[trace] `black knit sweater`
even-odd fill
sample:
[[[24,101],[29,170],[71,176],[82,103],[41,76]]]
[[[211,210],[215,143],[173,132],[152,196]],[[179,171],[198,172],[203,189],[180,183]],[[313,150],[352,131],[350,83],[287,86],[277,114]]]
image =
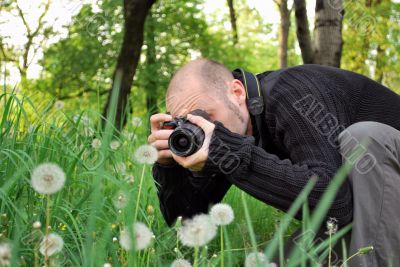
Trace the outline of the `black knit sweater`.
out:
[[[254,136],[244,136],[231,132],[217,121],[210,145],[209,155],[202,172],[192,172],[176,164],[169,166],[162,166],[157,163],[153,166],[153,174],[158,190],[161,211],[168,225],[172,225],[177,216],[190,217],[195,214],[207,212],[210,204],[220,202],[232,184],[258,199],[283,211],[287,210],[313,175],[318,175],[317,183],[308,198],[308,203],[311,209],[315,207],[330,181],[342,163],[337,137],[342,130],[357,121],[376,121],[387,124],[400,130],[400,96],[383,86],[359,74],[330,67],[315,65],[303,65],[274,72],[276,77],[273,83],[266,78],[273,73],[267,72],[258,75],[263,94],[265,104],[263,136],[259,136],[252,116]],[[339,190],[328,212],[328,216],[337,218],[341,226],[352,221],[352,190],[347,179]],[[227,173],[222,171],[219,163],[221,158],[229,152],[239,160]],[[263,141],[263,147],[256,146],[256,140],[261,137]],[[301,219],[298,213],[297,218]]]

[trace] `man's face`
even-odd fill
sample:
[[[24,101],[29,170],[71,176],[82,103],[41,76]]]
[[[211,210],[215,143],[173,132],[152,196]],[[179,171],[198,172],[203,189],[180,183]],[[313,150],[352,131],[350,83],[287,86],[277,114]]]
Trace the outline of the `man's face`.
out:
[[[193,83],[189,90],[187,89],[180,92],[176,92],[169,95],[166,100],[167,110],[174,116],[183,116],[194,110],[199,109],[203,110],[208,113],[212,121],[216,120],[220,122],[231,131],[240,134],[245,134],[247,124],[242,113],[243,113],[239,106],[229,95],[229,90],[227,90],[227,97],[219,96],[214,93],[205,93],[207,90],[201,90],[197,84]]]

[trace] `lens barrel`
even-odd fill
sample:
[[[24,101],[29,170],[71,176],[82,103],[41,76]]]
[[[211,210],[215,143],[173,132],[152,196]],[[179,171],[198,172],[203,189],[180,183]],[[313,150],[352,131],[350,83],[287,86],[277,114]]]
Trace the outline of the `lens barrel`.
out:
[[[168,141],[169,147],[172,153],[181,156],[189,156],[193,154],[200,149],[204,141],[205,135],[203,130],[199,127],[188,121],[186,121],[175,129],[171,134]]]

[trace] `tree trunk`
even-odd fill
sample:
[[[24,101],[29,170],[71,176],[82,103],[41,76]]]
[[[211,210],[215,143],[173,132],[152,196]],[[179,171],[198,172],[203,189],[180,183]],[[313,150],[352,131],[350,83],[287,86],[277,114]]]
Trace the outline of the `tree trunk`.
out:
[[[301,51],[303,62],[305,64],[309,64],[314,63],[314,51],[311,37],[309,28],[309,24],[307,14],[306,4],[305,0],[294,0],[295,13],[296,21],[296,31],[297,37]]]
[[[343,42],[342,37],[342,25],[343,13],[342,0],[337,0],[333,1],[329,0],[317,0],[316,3],[315,28],[314,37],[315,35],[315,57],[314,62],[317,64],[326,65],[336,67],[340,67],[340,63],[341,59]]]
[[[228,5],[229,9],[231,23],[233,34],[234,42],[235,44],[238,43],[238,39],[237,22],[236,14],[235,12],[233,0],[227,0]]]
[[[291,11],[288,9],[288,5],[287,0],[279,0],[276,2],[279,8],[280,16],[280,22],[279,43],[279,52],[278,50],[279,58],[279,67],[282,68],[286,68],[288,59],[287,58],[288,44],[288,40],[290,25],[290,15]]]
[[[121,83],[118,96],[116,111],[115,125],[117,129],[122,129],[126,122],[126,109],[128,102],[134,75],[136,71],[141,52],[141,48],[143,44],[144,26],[146,17],[151,7],[156,0],[124,0],[124,35],[122,44],[113,77],[113,86],[110,91],[105,107],[104,105],[103,114],[104,118],[107,118],[116,75],[117,71],[121,72]]]

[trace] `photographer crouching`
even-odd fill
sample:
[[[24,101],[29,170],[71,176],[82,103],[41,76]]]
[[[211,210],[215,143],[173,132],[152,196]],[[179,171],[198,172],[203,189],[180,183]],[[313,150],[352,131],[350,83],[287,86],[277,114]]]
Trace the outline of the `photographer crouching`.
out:
[[[374,250],[370,254],[352,259],[348,266],[388,266],[389,262],[394,266],[399,266],[400,236],[400,214],[397,206],[400,196],[400,96],[383,86],[359,74],[330,67],[315,65],[305,65],[253,75],[241,69],[231,72],[223,65],[211,60],[201,59],[188,63],[176,72],[169,85],[166,97],[167,114],[156,114],[151,117],[151,134],[147,141],[158,150],[158,160],[153,167],[153,174],[158,190],[161,211],[168,225],[172,225],[178,216],[188,218],[199,213],[207,213],[210,205],[220,202],[228,190],[233,185],[262,201],[286,212],[312,176],[317,176],[318,180],[308,198],[308,206],[313,211],[333,177],[346,158],[366,139],[370,141],[364,152],[367,156],[359,159],[340,188],[326,216],[336,218],[339,228],[353,222],[353,229],[349,236],[350,242],[348,255],[353,255],[360,247],[373,246]],[[327,230],[322,227],[318,234],[325,239]],[[289,248],[294,245],[290,238],[285,247]]]

